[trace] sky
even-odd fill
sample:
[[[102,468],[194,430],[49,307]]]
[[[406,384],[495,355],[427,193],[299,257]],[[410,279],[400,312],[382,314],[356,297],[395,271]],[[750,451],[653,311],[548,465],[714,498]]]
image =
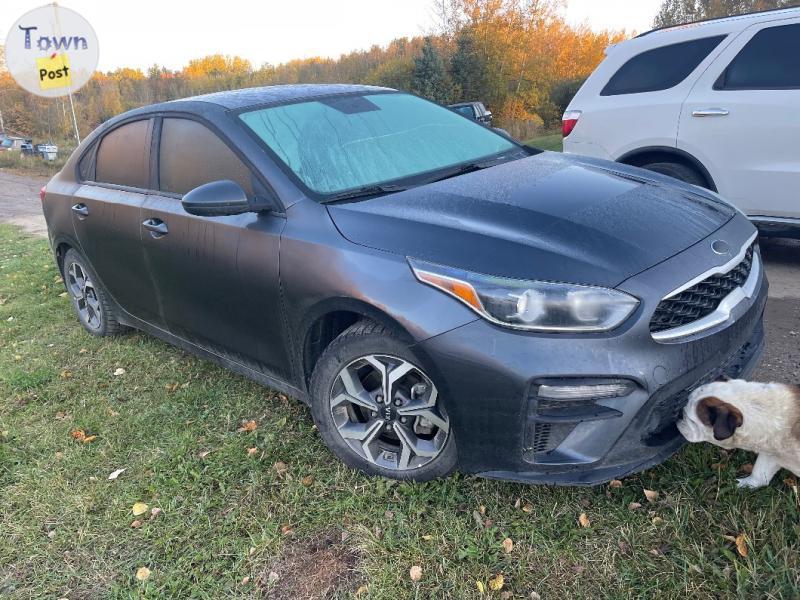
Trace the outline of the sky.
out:
[[[259,1],[229,0],[222,2],[211,0],[62,0],[60,5],[77,11],[93,25],[99,39],[100,52],[99,69],[105,71],[124,66],[145,69],[154,63],[178,70],[191,59],[217,53],[240,56],[249,60],[254,66],[316,56],[335,57],[353,50],[366,49],[375,44],[385,45],[394,38],[432,33],[436,27],[432,0],[263,0]],[[572,24],[586,24],[595,29],[623,29],[640,32],[649,29],[661,0],[567,0],[564,16]],[[0,0],[0,40],[4,41],[10,27],[26,12],[46,3],[42,0]]]

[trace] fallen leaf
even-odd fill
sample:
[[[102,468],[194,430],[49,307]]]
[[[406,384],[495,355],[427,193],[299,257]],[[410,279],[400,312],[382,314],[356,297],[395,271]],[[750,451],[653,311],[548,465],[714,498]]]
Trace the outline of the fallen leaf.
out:
[[[433,536],[431,535],[423,535],[422,538],[423,540],[428,541],[429,541],[433,539]]]
[[[55,459],[58,460],[62,460],[63,458],[63,452],[59,451],[58,450],[55,454]]]
[[[747,542],[745,534],[741,534],[736,537],[735,542],[737,550],[740,556],[744,557],[748,557],[748,551]]]
[[[586,514],[587,513],[581,513],[578,520],[580,525],[584,528],[588,528],[591,527],[591,522],[589,518]]]
[[[179,388],[180,384],[178,383],[170,383],[165,385],[166,392],[167,391],[171,393],[174,392]]]
[[[513,596],[512,592],[506,590],[501,593],[500,596],[502,600],[508,600],[512,598]]]
[[[157,507],[153,507],[150,512],[151,512],[150,520],[152,520],[156,518],[162,511],[163,510]]]
[[[134,520],[131,524],[130,527],[136,529],[140,528],[142,525],[142,521],[137,519],[138,520]]]
[[[108,479],[109,480],[115,480],[127,469],[125,468],[121,468],[116,470],[109,474]]]
[[[314,477],[311,475],[310,475],[303,477],[301,480],[301,484],[305,487],[310,487],[314,482]]]
[[[150,569],[146,567],[140,567],[136,573],[136,579],[139,581],[146,581],[150,577],[151,573]]]
[[[533,511],[533,506],[530,504],[525,504],[522,508],[523,512],[528,513],[532,513]]]
[[[663,518],[657,516],[652,519],[652,524],[655,526],[659,526],[663,524],[664,522]]]
[[[651,490],[645,489],[643,489],[644,494],[648,502],[652,503],[656,501],[659,497],[659,492]]]
[[[356,590],[355,595],[357,598],[364,594],[368,592],[368,586],[364,585],[362,585]]]
[[[149,509],[148,505],[142,502],[136,502],[132,507],[132,513],[135,517],[143,514]]]
[[[274,583],[278,581],[279,579],[279,575],[275,571],[271,571],[268,576],[268,580],[270,583]]]
[[[281,531],[284,536],[290,536],[294,534],[293,530],[290,525],[286,524],[288,525],[284,525],[281,527]]]
[[[256,447],[252,447],[248,449],[247,448],[247,453],[248,457],[251,457],[255,456],[258,452],[258,448]]]
[[[484,594],[485,592],[485,588],[484,584],[480,580],[476,580],[476,586],[480,594]]]
[[[120,376],[125,374],[126,372],[127,371],[123,368],[119,367],[118,369],[117,367],[113,373],[114,376]]]
[[[74,430],[70,432],[70,434],[74,439],[78,441],[83,441],[86,437],[86,433],[81,429],[77,429],[79,430]]]
[[[63,379],[71,379],[73,375],[71,371],[67,370],[63,370],[62,372],[61,370],[60,377]]]
[[[250,577],[248,576],[246,576],[242,578],[241,583],[242,585],[246,585],[249,583],[250,579]]]
[[[248,420],[250,421],[243,422],[237,430],[237,432],[250,432],[254,431],[257,427],[257,422],[254,420]]]
[[[199,452],[198,455],[200,458],[204,458],[210,454],[211,452],[211,450],[206,450]]]
[[[410,579],[415,582],[421,581],[422,575],[422,569],[419,565],[415,565],[410,568],[409,573]]]
[[[521,499],[518,498],[515,502],[514,504],[514,508],[518,510],[521,506]]]
[[[504,585],[504,578],[503,574],[498,574],[493,578],[489,580],[489,586],[490,590],[494,591],[498,591],[502,589]]]
[[[476,509],[472,513],[473,519],[475,522],[477,526],[482,528],[484,527],[484,523],[482,518],[480,514]]]
[[[88,352],[88,349],[86,348],[82,348],[79,350],[79,354],[84,354]]]
[[[513,540],[510,538],[505,538],[502,543],[503,549],[506,554],[510,554],[513,550],[514,544],[513,545]]]
[[[618,489],[623,487],[623,485],[622,481],[618,480],[613,480],[609,482],[609,487],[613,489]]]
[[[273,468],[279,476],[281,476],[285,475],[288,469],[287,465],[283,462],[281,461],[277,461],[273,466]]]
[[[481,515],[485,515],[486,513],[486,508],[484,505],[480,505],[479,508],[479,512]]]
[[[639,509],[642,507],[641,503],[635,502],[631,502],[628,506],[629,511],[634,511]]]
[[[541,600],[541,595],[537,592],[536,591],[532,591],[529,596],[530,600]]]

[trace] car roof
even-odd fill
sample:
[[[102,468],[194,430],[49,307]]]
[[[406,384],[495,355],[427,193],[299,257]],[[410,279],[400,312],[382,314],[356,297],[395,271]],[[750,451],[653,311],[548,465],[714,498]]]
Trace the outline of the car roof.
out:
[[[740,24],[742,29],[756,22],[775,20],[783,18],[788,18],[800,14],[800,7],[790,7],[788,8],[777,8],[731,16],[705,19],[656,28],[638,35],[637,38],[641,38],[647,36],[658,33],[666,33],[691,28],[696,28],[718,25]]]
[[[397,91],[390,88],[374,86],[349,84],[289,84],[239,89],[216,92],[175,100],[168,103],[172,105],[192,101],[198,101],[216,104],[227,109],[236,110],[252,106],[284,102],[293,102],[311,99],[318,97],[340,94]]]

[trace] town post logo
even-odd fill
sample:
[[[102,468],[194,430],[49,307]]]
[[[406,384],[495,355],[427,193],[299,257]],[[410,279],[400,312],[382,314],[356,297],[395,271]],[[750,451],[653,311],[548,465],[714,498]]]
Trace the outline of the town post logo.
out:
[[[96,69],[99,55],[97,38],[90,24],[78,12],[53,4],[26,13],[14,24],[8,34],[5,47],[7,68],[19,85],[31,93],[47,97],[56,97],[71,94],[87,83]]]

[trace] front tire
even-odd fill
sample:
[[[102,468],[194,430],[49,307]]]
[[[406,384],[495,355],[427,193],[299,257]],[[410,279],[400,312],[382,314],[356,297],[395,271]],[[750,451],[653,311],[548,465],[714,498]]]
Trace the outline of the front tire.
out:
[[[360,321],[336,338],[322,354],[312,375],[311,387],[312,415],[322,438],[336,456],[346,464],[368,474],[403,480],[424,481],[446,476],[454,470],[457,462],[456,446],[451,424],[438,389],[430,377],[419,365],[419,361],[397,337],[384,327],[371,321]]]
[[[66,288],[80,322],[86,331],[92,335],[100,337],[116,335],[124,331],[125,327],[119,323],[117,310],[107,293],[98,280],[93,270],[86,259],[74,249],[70,249],[65,255],[63,265],[63,277]]]

